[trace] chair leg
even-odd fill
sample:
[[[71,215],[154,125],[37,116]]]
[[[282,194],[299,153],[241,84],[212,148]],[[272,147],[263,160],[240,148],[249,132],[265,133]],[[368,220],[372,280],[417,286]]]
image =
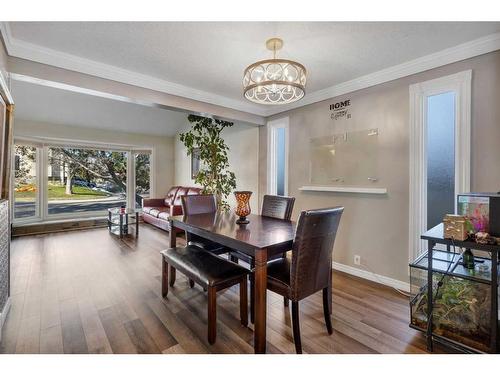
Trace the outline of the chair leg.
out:
[[[250,320],[252,324],[254,324],[255,318],[255,287],[253,275],[251,273],[250,278]]]
[[[287,307],[289,306],[289,299],[287,297],[283,297],[284,302],[284,306]]]
[[[325,322],[327,327],[328,333],[331,335],[333,332],[332,324],[331,320],[331,316],[330,303],[329,294],[331,294],[331,287],[327,287],[323,289],[323,306]]]
[[[239,286],[240,290],[240,314],[241,324],[246,327],[248,324],[248,311],[247,290],[247,280],[245,276],[240,282]]]
[[[297,355],[298,354],[302,354],[302,350],[300,334],[299,312],[299,302],[297,301],[292,301],[292,316],[293,336]]]
[[[169,266],[168,264],[162,256],[162,297],[166,297],[168,293],[168,270]]]
[[[230,255],[230,261],[234,263],[239,264],[239,259],[236,257],[232,255]]]
[[[191,279],[189,279],[189,284],[190,288],[193,288],[195,284],[193,280]]]
[[[330,278],[328,286],[329,291],[328,292],[328,300],[330,316],[333,312],[333,308],[332,295],[332,270],[330,270]]]
[[[174,267],[170,266],[169,267],[169,284],[172,288],[173,287],[176,279],[176,269]]]
[[[216,340],[216,291],[215,287],[208,287],[208,341],[210,344],[214,344]]]

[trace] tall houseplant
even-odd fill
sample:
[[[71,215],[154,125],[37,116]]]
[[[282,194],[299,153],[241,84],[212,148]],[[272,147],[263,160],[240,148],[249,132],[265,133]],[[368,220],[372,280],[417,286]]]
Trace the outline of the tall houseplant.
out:
[[[229,168],[228,154],[229,148],[220,134],[224,128],[233,126],[232,122],[193,115],[189,115],[188,119],[192,126],[190,130],[180,134],[180,140],[185,145],[188,155],[192,155],[195,149],[199,149],[200,169],[194,181],[203,187],[203,193],[210,194],[214,194],[217,198],[218,209],[228,210],[227,196],[236,188],[236,183],[235,174]]]

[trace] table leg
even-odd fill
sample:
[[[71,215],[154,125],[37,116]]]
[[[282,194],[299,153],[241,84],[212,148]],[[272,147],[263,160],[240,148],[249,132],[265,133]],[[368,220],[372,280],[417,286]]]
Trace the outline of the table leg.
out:
[[[173,222],[171,225],[171,228],[169,232],[169,248],[175,248],[176,246],[176,231],[173,226]]]
[[[490,347],[491,353],[497,353],[498,351],[497,343],[498,327],[498,253],[495,251],[491,251],[491,275],[492,273],[491,282],[491,330]]]
[[[267,249],[258,249],[255,254],[255,269],[254,276],[255,300],[254,304],[255,306],[254,339],[254,349],[256,354],[262,353],[266,353],[266,310],[267,278]]]
[[[139,214],[137,211],[135,215],[136,223],[136,237],[138,236],[139,232]]]

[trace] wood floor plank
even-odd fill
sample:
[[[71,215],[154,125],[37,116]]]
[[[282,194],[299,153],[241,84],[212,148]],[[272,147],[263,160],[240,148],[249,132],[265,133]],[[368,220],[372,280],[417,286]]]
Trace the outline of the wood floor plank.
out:
[[[186,354],[186,352],[182,347],[181,345],[177,344],[173,346],[172,346],[169,348],[162,351],[162,354]]]
[[[126,330],[132,342],[136,348],[138,354],[156,354],[161,352],[158,347],[142,323],[140,319],[134,319],[136,320],[129,321],[124,324]]]
[[[40,333],[40,353],[47,354],[62,354],[64,353],[62,333],[62,329],[60,325],[53,325],[49,327],[42,329]]]
[[[111,347],[114,354],[132,354],[137,353],[137,350],[130,338],[121,319],[120,320],[118,310],[113,306],[106,308],[98,311],[99,316]]]
[[[16,238],[12,241],[11,256],[11,310],[4,325],[0,353],[161,353],[170,354],[193,353],[253,353],[253,324],[242,327],[239,320],[239,293],[237,285],[217,294],[217,340],[215,346],[207,343],[207,295],[198,285],[191,289],[186,278],[179,272],[176,283],[165,300],[161,295],[161,259],[159,251],[167,247],[168,234],[147,224],[141,224],[139,239],[131,236],[121,241],[115,236],[110,236],[106,228]],[[328,335],[324,322],[321,292],[299,303],[303,350],[307,353],[424,353],[426,346],[423,334],[408,328],[409,314],[408,299],[387,287],[335,271],[333,277],[333,335]],[[281,296],[268,291],[267,349],[268,353],[295,353],[289,308],[284,308]],[[436,353],[450,352],[441,345],[436,345]]]
[[[88,348],[79,312],[77,300],[73,298],[74,299],[66,299],[60,302],[61,308],[60,312],[61,316],[61,322],[62,334],[64,353],[69,354],[88,354]]]
[[[17,341],[15,352],[17,354],[31,354],[38,353],[40,349],[40,316],[34,316],[27,319],[21,321],[19,328],[19,335]]]

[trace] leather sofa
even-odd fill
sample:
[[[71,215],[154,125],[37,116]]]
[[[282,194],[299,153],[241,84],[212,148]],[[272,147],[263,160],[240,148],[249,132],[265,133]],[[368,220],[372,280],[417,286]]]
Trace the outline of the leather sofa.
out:
[[[170,231],[171,227],[168,219],[170,216],[183,215],[181,197],[185,195],[197,195],[201,194],[202,189],[194,187],[175,186],[172,187],[164,198],[151,198],[143,200],[143,220],[163,230]]]

